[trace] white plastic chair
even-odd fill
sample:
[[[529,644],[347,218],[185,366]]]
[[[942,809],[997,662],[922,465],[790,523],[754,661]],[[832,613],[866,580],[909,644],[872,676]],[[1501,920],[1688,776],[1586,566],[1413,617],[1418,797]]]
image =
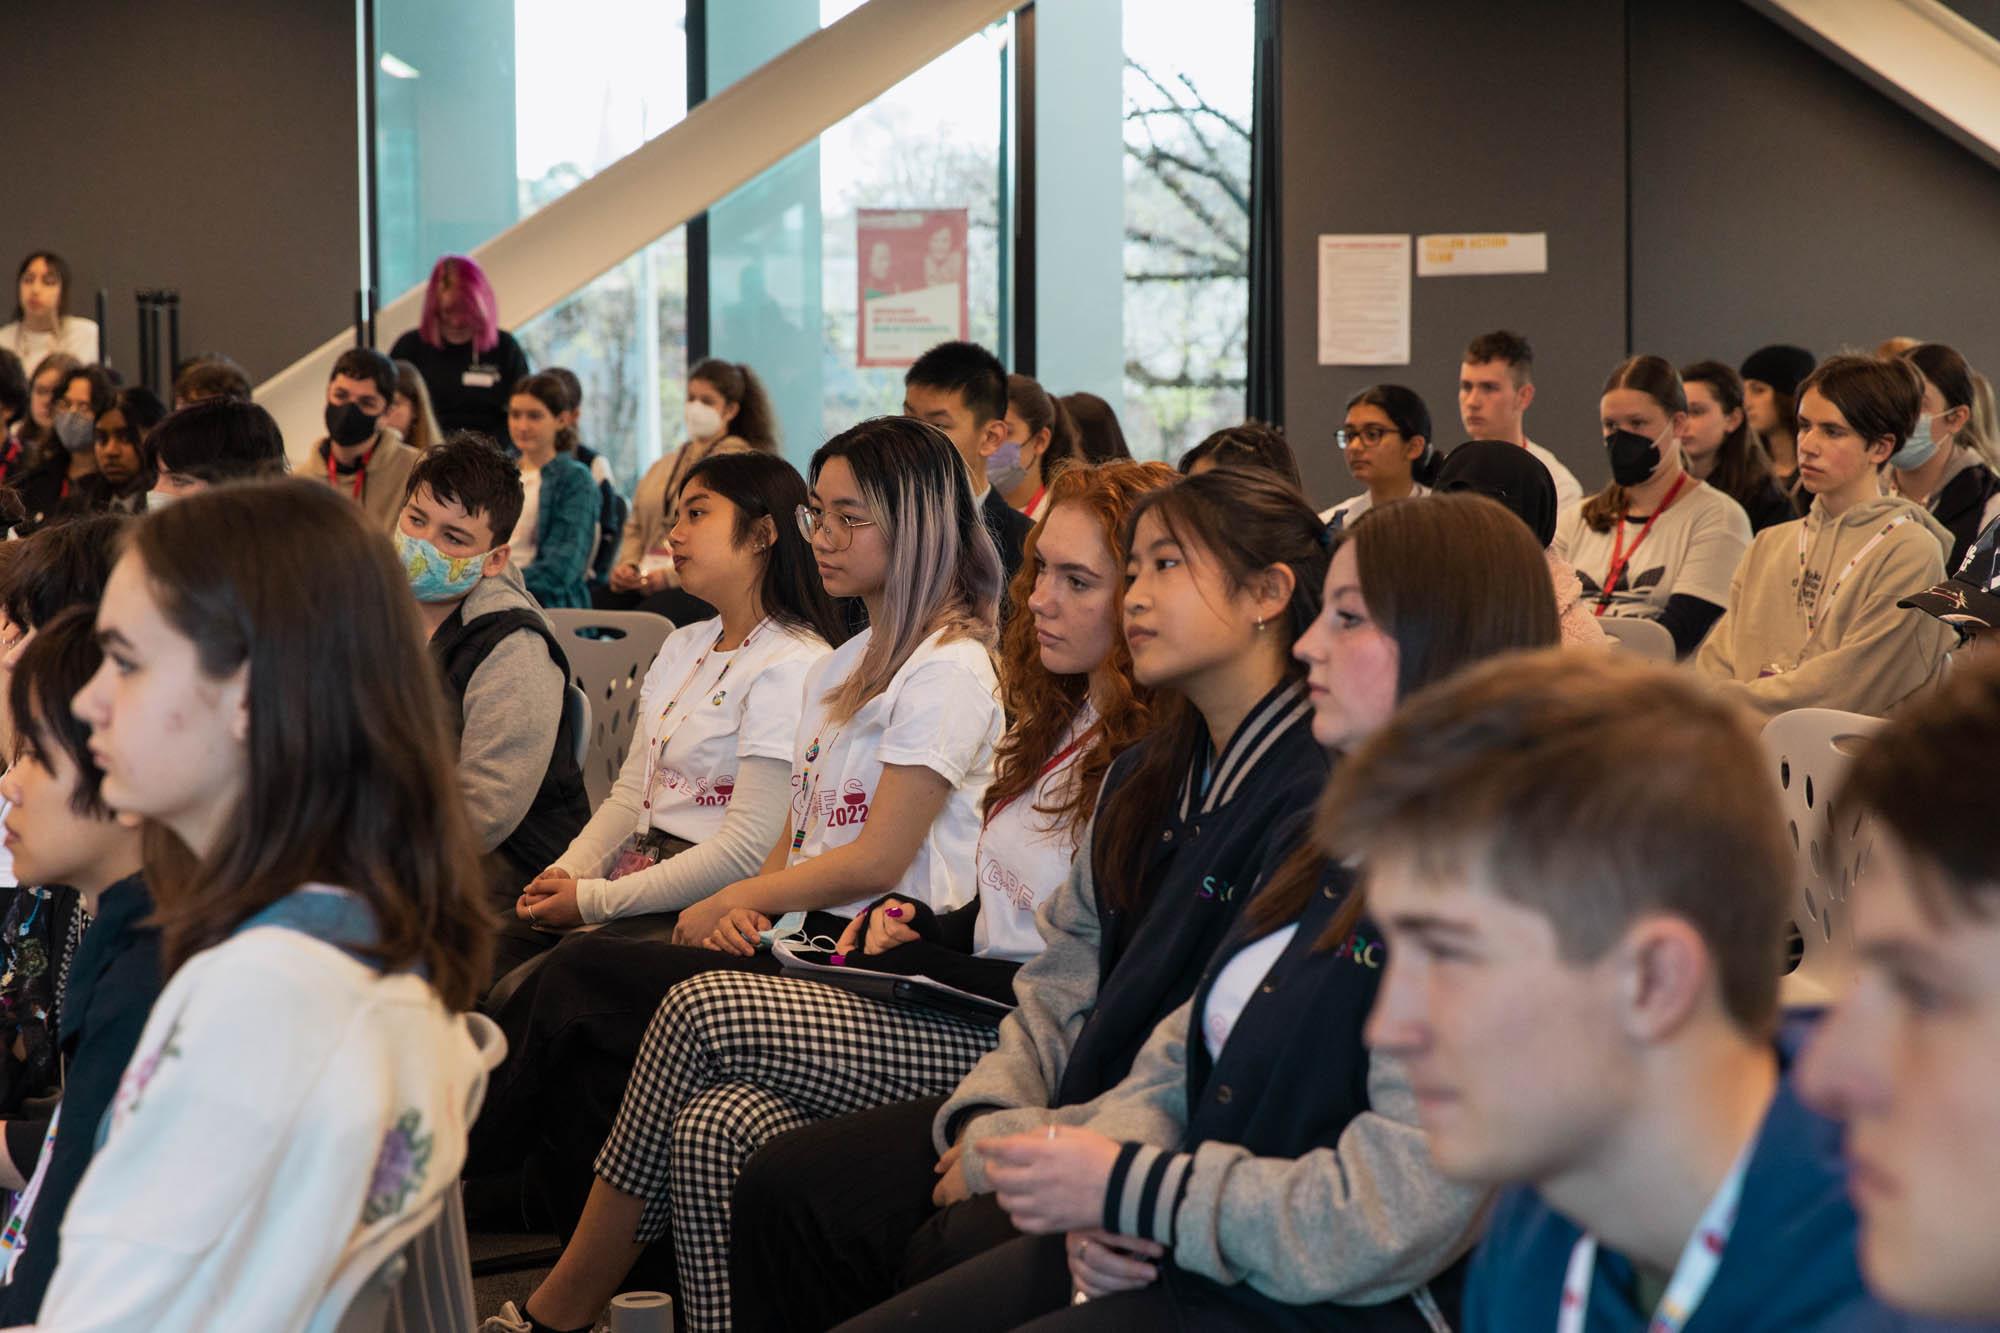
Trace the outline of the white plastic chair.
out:
[[[587,696],[591,723],[590,738],[583,767],[588,796],[593,810],[604,801],[615,781],[636,726],[640,688],[658,652],[674,626],[667,618],[649,612],[558,609],[547,612],[570,665],[572,683]]]
[[[461,1185],[453,1180],[431,1200],[344,1263],[307,1326],[307,1333],[464,1333],[478,1326]],[[464,1018],[489,1076],[505,1056],[507,1043],[496,1023],[476,1012]],[[475,1123],[488,1082],[482,1076],[468,1094],[466,1126]]]
[[[1797,855],[1792,885],[1794,921],[1804,945],[1797,968],[1784,978],[1781,994],[1786,1006],[1829,1003],[1845,985],[1853,967],[1853,939],[1849,905],[1851,892],[1866,863],[1873,842],[1871,831],[1852,814],[1847,827],[1834,829],[1830,817],[1833,798],[1855,754],[1883,724],[1879,718],[1827,709],[1798,709],[1778,715],[1766,724],[1760,736],[1779,784],[1788,831]]]
[[[1671,632],[1656,621],[1634,617],[1606,615],[1598,618],[1598,623],[1618,648],[1636,653],[1648,659],[1671,664],[1677,660],[1676,648]]]

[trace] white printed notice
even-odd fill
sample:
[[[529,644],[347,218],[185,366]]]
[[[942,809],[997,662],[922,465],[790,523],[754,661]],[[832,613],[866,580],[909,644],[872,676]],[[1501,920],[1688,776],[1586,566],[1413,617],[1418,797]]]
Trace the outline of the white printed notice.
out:
[[[1417,238],[1417,275],[1425,277],[1464,275],[1516,274],[1547,273],[1547,233],[1472,233],[1423,235]]]
[[[1319,238],[1319,290],[1318,362],[1322,365],[1408,365],[1411,359],[1411,237],[1407,234],[1321,234]]]

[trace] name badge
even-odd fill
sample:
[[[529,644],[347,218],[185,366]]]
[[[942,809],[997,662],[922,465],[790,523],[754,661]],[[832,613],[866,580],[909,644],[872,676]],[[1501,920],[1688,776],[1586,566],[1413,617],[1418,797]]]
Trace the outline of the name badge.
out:
[[[464,387],[489,388],[496,386],[499,378],[497,370],[481,367],[471,367],[462,373],[461,382]]]

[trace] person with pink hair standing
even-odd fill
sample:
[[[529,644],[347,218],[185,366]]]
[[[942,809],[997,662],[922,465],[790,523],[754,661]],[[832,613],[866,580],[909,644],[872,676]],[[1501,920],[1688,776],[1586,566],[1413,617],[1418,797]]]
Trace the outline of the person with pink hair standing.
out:
[[[507,442],[507,407],[514,385],[530,373],[529,361],[512,335],[499,327],[497,300],[491,285],[478,263],[465,255],[448,254],[439,259],[431,272],[418,328],[404,334],[392,347],[390,357],[415,364],[428,388],[439,426],[445,435],[460,429],[479,431],[504,447]]]

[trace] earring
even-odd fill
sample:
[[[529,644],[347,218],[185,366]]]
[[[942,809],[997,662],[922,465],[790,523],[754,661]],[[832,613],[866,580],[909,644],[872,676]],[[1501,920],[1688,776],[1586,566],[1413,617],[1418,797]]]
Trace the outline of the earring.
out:
[[[1256,632],[1261,634],[1265,629],[1266,623],[1264,619],[1260,617],[1255,622],[1254,628]]]

